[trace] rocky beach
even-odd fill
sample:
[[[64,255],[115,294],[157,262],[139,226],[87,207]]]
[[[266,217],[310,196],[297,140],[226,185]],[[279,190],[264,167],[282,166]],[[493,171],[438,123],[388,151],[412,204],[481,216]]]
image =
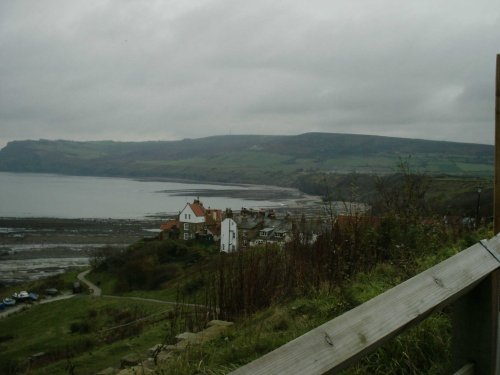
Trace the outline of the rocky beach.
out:
[[[104,246],[111,246],[124,247],[142,238],[154,236],[161,220],[157,219],[132,220],[118,219],[66,219],[44,218],[0,218],[0,284],[7,284],[36,279],[65,271],[73,267],[84,267],[88,265],[88,259],[92,250]]]

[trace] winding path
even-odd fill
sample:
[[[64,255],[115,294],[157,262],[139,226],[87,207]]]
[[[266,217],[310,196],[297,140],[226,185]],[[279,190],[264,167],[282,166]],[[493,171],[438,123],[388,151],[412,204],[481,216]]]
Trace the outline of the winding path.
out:
[[[169,305],[180,305],[190,307],[198,307],[205,308],[206,306],[198,304],[181,303],[156,299],[140,297],[126,296],[107,295],[103,295],[101,289],[90,281],[84,276],[88,275],[93,269],[89,269],[80,273],[77,277],[81,282],[85,283],[92,292],[91,295],[96,296],[100,296],[106,298],[125,299],[130,300],[150,302]]]
[[[206,306],[198,304],[181,303],[156,299],[140,297],[127,296],[105,295],[102,294],[102,289],[87,279],[86,276],[91,272],[91,268],[87,270],[82,272],[77,275],[77,279],[86,285],[91,292],[91,296],[99,297],[140,301],[151,302],[168,305],[180,305],[190,307],[196,307],[205,308]],[[25,304],[20,304],[0,312],[0,319],[6,317],[23,309],[28,309],[33,305]],[[66,294],[41,300],[35,304],[45,304],[75,297],[75,294]]]
[[[79,280],[88,286],[89,290],[93,291],[92,292],[91,295],[96,296],[101,296],[102,294],[102,289],[97,286],[87,279],[84,277],[87,275],[91,272],[92,269],[87,269],[89,270],[84,271],[77,275],[77,279]]]
[[[14,306],[6,308],[4,311],[0,312],[0,319],[6,317],[22,310],[26,310],[37,304],[46,304],[75,297],[75,295],[73,294],[65,294],[55,297],[51,297],[44,299],[43,299],[38,302],[34,302],[30,304],[22,303],[17,304]]]

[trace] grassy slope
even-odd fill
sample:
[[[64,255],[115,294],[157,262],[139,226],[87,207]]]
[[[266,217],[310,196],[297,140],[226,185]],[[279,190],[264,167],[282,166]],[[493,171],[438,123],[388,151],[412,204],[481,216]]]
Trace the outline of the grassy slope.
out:
[[[188,355],[180,356],[168,366],[163,367],[164,374],[191,374],[196,371],[213,374],[224,374],[255,359],[389,289],[403,281],[405,277],[401,269],[391,264],[379,264],[370,272],[357,274],[345,288],[320,292],[289,301],[282,302],[235,322],[235,326],[223,337],[218,340],[205,344],[202,348],[194,348]],[[450,334],[450,321],[444,313],[436,313],[423,322],[389,342],[380,349],[346,371],[345,374],[365,374],[382,373],[386,374],[417,373],[424,367],[430,375],[446,373],[450,364],[449,342]],[[420,272],[455,254],[469,244],[463,243],[456,246],[443,248],[436,254],[418,259],[415,273]],[[421,365],[420,369],[415,368],[416,363]]]
[[[296,136],[222,136],[170,142],[122,142],[20,141],[10,143],[0,151],[0,170],[7,171],[51,172],[72,174],[126,176],[133,177],[148,176],[206,180],[228,182],[269,183],[271,177],[274,184],[292,185],[297,175],[319,171],[345,173],[355,171],[363,173],[389,173],[394,171],[393,167],[400,156],[412,155],[416,167],[422,171],[460,175],[479,175],[490,176],[492,172],[492,146],[357,135],[308,133]]]
[[[190,374],[196,371],[215,374],[227,372],[258,357],[398,284],[409,276],[395,265],[382,263],[367,273],[359,273],[343,286],[329,290],[324,290],[292,300],[279,302],[268,308],[238,320],[227,335],[178,357],[164,370],[165,374]],[[35,353],[42,351],[67,351],[75,353],[71,361],[79,373],[91,373],[110,366],[117,366],[120,358],[126,354],[135,353],[144,356],[148,348],[162,341],[168,329],[167,322],[146,324],[140,334],[105,345],[99,342],[96,334],[100,329],[116,325],[112,318],[111,310],[139,310],[146,315],[167,309],[165,305],[150,303],[100,298],[82,297],[43,306],[38,306],[0,321],[0,336],[14,338],[0,343],[0,365],[5,367],[11,359],[22,360]],[[423,361],[428,373],[446,373],[449,359],[448,345],[450,325],[446,315],[438,313],[407,333],[390,342],[370,357],[347,371],[347,374],[399,373],[403,370],[411,374],[413,364]],[[199,265],[194,265],[158,290],[147,292],[135,290],[124,294],[129,295],[172,300],[176,294],[177,286],[185,284],[199,272]],[[417,259],[414,273],[418,273],[445,259],[474,242],[476,238],[471,238],[468,242],[444,248],[432,255]],[[64,374],[67,360],[62,359],[31,372],[35,374]],[[71,323],[88,321],[92,323],[91,333],[70,333]],[[111,292],[115,281],[104,274],[93,274],[92,279],[100,281],[105,292]],[[85,348],[89,341],[97,344],[92,348]],[[479,238],[489,237],[489,233],[480,233]],[[74,278],[73,274],[65,278],[68,282]],[[383,367],[374,369],[374,365]]]
[[[119,366],[120,358],[133,352],[145,357],[147,349],[156,344],[162,342],[168,329],[168,325],[166,321],[145,325],[139,335],[109,343],[100,342],[98,331],[121,324],[123,319],[130,321],[135,314],[148,315],[170,310],[171,306],[149,302],[141,302],[106,298],[98,299],[84,295],[43,305],[36,305],[29,309],[0,320],[0,374],[9,374],[9,368],[13,371],[14,363],[26,363],[27,357],[40,352],[52,353],[52,355],[65,357],[66,352],[72,354],[71,362],[76,366],[76,373],[94,373],[110,366]],[[45,279],[0,289],[0,296],[8,296],[18,290],[29,290],[41,293],[48,287],[57,287],[60,291],[68,292],[80,269]],[[62,357],[57,360],[50,360],[30,372],[34,374],[66,374],[67,360]],[[78,323],[90,322],[89,333],[71,333],[71,324]],[[123,316],[119,314],[125,312]]]
[[[3,337],[14,337],[0,344],[0,368],[8,375],[6,368],[10,360],[24,361],[31,355],[41,352],[52,353],[51,355],[63,357],[54,362],[29,372],[35,374],[62,374],[67,373],[65,369],[67,364],[66,353],[71,353],[72,357],[71,361],[77,367],[77,373],[93,373],[109,366],[118,366],[120,358],[124,355],[137,352],[144,357],[149,347],[162,341],[167,329],[165,321],[149,325],[139,335],[107,344],[99,341],[98,336],[98,330],[106,328],[116,326],[117,322],[111,320],[109,311],[133,311],[138,310],[143,314],[148,315],[169,309],[170,307],[156,303],[127,301],[110,299],[99,299],[83,296],[48,304],[35,306],[28,310],[16,314],[0,321],[0,331]],[[72,323],[88,321],[91,325],[89,333],[71,333],[70,328]]]

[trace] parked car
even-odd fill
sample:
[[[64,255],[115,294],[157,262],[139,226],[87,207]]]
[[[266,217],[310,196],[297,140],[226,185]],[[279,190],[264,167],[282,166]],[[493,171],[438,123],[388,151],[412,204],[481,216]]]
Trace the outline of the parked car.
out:
[[[29,299],[29,293],[26,291],[22,291],[18,293],[14,293],[12,296],[12,299],[16,300],[18,302],[23,302]]]
[[[45,289],[45,294],[49,296],[54,296],[58,294],[60,292],[55,288],[49,288]]]
[[[12,296],[12,299],[18,302],[30,302],[38,300],[38,294],[32,292],[22,291],[18,293],[14,293]]]
[[[4,306],[8,307],[10,306],[14,306],[16,304],[16,300],[12,298],[7,298],[3,299],[3,302]]]
[[[82,288],[80,282],[77,281],[73,283],[73,294],[81,293],[82,292]]]

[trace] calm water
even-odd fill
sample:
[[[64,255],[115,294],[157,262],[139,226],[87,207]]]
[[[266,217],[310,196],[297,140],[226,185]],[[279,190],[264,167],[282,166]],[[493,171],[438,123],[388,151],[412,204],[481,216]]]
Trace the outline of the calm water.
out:
[[[160,215],[166,213],[174,213],[183,209],[186,203],[195,197],[188,192],[193,189],[205,190],[256,190],[255,199],[243,199],[227,197],[199,197],[206,207],[239,209],[243,206],[248,207],[258,207],[281,206],[280,201],[258,200],[257,190],[263,187],[218,185],[210,184],[197,184],[169,182],[141,181],[119,178],[68,176],[45,174],[17,173],[10,173],[0,172],[0,217],[47,217],[70,218],[143,218],[150,215]],[[181,196],[175,196],[171,193],[164,192],[170,190],[187,192]],[[269,187],[265,189],[274,189]]]

